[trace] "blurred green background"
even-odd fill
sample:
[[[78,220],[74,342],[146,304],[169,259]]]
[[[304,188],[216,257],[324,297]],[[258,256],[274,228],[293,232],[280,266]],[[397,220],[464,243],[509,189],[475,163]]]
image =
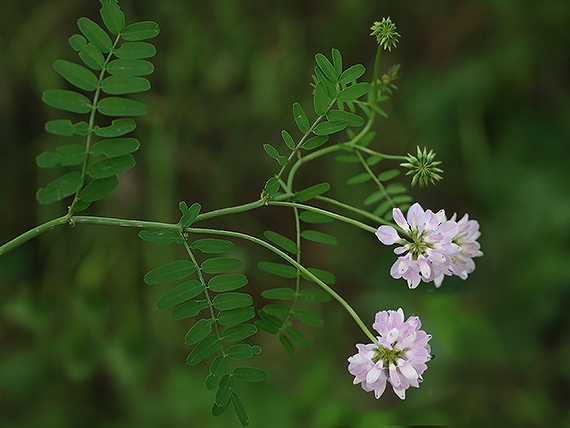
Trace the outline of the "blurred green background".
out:
[[[355,353],[354,343],[367,340],[347,314],[332,302],[315,309],[325,320],[324,328],[303,328],[313,345],[290,358],[274,337],[261,333],[254,337],[264,352],[252,361],[269,372],[266,383],[239,386],[253,427],[366,427],[373,426],[570,427],[570,167],[570,3],[562,1],[449,0],[437,1],[302,0],[120,1],[128,23],[151,19],[161,25],[151,91],[138,97],[149,106],[149,113],[137,121],[141,149],[136,154],[137,168],[121,175],[119,188],[87,213],[176,223],[178,201],[201,202],[204,211],[257,200],[265,180],[276,170],[262,150],[263,142],[280,146],[280,129],[295,131],[290,105],[299,100],[310,111],[313,55],[336,47],[342,51],[345,67],[361,61],[370,79],[377,43],[369,34],[372,22],[390,15],[402,37],[397,49],[382,56],[382,69],[401,62],[399,89],[385,107],[391,118],[377,121],[374,148],[391,154],[413,153],[417,144],[434,149],[443,162],[444,180],[428,190],[411,189],[424,208],[469,214],[480,222],[483,256],[467,281],[447,277],[440,290],[424,284],[414,291],[387,274],[395,256],[372,235],[337,223],[323,229],[340,237],[339,248],[306,247],[308,264],[332,270],[338,278],[335,287],[370,325],[377,310],[404,308],[406,315],[420,315],[435,354],[420,389],[411,389],[403,403],[389,389],[380,400],[352,385],[345,358]],[[231,411],[214,420],[208,413],[214,396],[203,387],[207,363],[189,369],[184,362],[190,349],[182,340],[193,321],[175,322],[153,305],[168,286],[146,286],[141,279],[145,272],[180,255],[177,248],[160,248],[138,240],[136,231],[81,225],[53,230],[0,258],[0,427],[213,427],[239,425]],[[43,132],[44,123],[57,113],[41,103],[41,92],[64,84],[50,66],[56,58],[76,59],[67,42],[82,15],[100,22],[97,0],[3,0],[0,33],[0,243],[66,211],[65,203],[39,207],[33,195],[53,177],[35,166],[35,155],[55,148],[59,141]],[[328,158],[300,174],[299,187],[330,179],[334,197],[360,206],[369,189],[344,186],[346,179],[360,171]],[[293,227],[290,211],[266,208],[210,223],[215,226],[258,233],[270,227],[290,236]],[[268,254],[237,242],[254,295],[279,281],[258,271],[255,265]]]

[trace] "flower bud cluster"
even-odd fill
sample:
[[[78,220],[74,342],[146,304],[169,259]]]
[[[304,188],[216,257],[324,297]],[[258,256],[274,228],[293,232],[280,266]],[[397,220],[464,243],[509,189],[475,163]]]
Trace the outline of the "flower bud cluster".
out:
[[[399,257],[393,265],[390,272],[392,277],[406,279],[410,288],[416,288],[421,281],[428,282],[434,281],[436,288],[440,286],[445,276],[456,275],[464,279],[476,268],[472,258],[481,256],[480,245],[476,240],[480,235],[478,222],[474,220],[469,220],[467,214],[457,223],[455,213],[450,220],[446,219],[444,209],[434,213],[429,209],[424,211],[417,202],[409,208],[406,219],[401,210],[396,207],[393,211],[393,219],[407,237],[401,238],[395,228],[391,226],[380,226],[375,234],[384,245],[401,244],[394,251]]]
[[[426,362],[432,359],[430,346],[428,342],[432,337],[420,329],[421,323],[418,317],[413,316],[404,321],[404,313],[401,308],[396,311],[392,310],[377,312],[373,328],[379,333],[378,344],[357,344],[358,353],[348,358],[349,364],[348,369],[351,374],[355,376],[353,383],[360,384],[365,391],[374,391],[376,399],[382,395],[386,387],[387,382],[391,384],[394,391],[400,399],[405,399],[405,392],[410,386],[419,387],[419,383],[423,381],[422,374],[427,368]]]

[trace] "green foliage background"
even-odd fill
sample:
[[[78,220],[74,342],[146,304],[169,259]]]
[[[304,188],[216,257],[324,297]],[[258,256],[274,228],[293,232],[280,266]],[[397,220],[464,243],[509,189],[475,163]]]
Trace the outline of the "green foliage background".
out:
[[[434,149],[443,162],[444,180],[426,191],[412,190],[424,207],[468,214],[481,222],[483,256],[467,282],[448,277],[439,291],[423,285],[413,292],[387,274],[395,255],[369,234],[334,223],[328,230],[340,238],[339,248],[306,247],[306,257],[337,275],[336,287],[370,325],[377,310],[404,308],[407,315],[421,315],[435,354],[420,389],[412,389],[403,403],[389,390],[379,401],[352,384],[345,359],[355,352],[354,343],[367,340],[349,317],[333,302],[322,308],[325,327],[307,331],[313,346],[290,358],[275,338],[260,332],[255,338],[264,351],[254,362],[268,371],[269,379],[240,393],[255,427],[347,427],[416,425],[525,427],[570,426],[570,317],[567,306],[570,301],[570,120],[570,5],[561,1],[372,1],[364,0],[290,1],[216,0],[209,2],[165,0],[155,1],[120,2],[128,23],[151,18],[161,25],[151,91],[136,97],[147,104],[150,113],[137,120],[140,143],[136,168],[122,175],[118,190],[89,210],[91,214],[176,222],[178,201],[201,202],[204,211],[256,200],[275,166],[262,151],[262,143],[280,144],[280,129],[294,129],[291,106],[294,101],[310,106],[313,54],[339,48],[346,64],[365,63],[370,77],[377,43],[368,35],[371,22],[390,15],[402,37],[397,49],[383,56],[385,66],[402,63],[400,89],[386,106],[390,119],[377,121],[375,146],[388,153],[414,152],[417,143]],[[175,323],[153,303],[166,289],[143,285],[144,272],[173,259],[174,250],[159,251],[138,239],[134,230],[79,226],[54,230],[0,258],[0,425],[8,427],[209,427],[238,425],[230,412],[215,420],[209,414],[212,398],[203,386],[204,370],[183,365],[189,349],[182,341],[189,324]],[[0,237],[2,243],[37,224],[65,213],[65,204],[39,206],[34,197],[36,189],[49,181],[51,171],[39,171],[33,158],[57,144],[42,128],[55,112],[41,103],[42,90],[64,86],[61,78],[50,68],[55,58],[76,59],[66,40],[76,31],[76,19],[84,15],[99,22],[98,0],[3,0],[0,45]],[[214,221],[217,226],[259,232],[271,227],[286,234],[293,230],[289,213],[273,207]],[[361,204],[366,192],[342,184],[356,172],[329,159],[301,175],[308,185],[330,177],[339,198]],[[253,295],[277,281],[255,269],[261,252],[239,242]]]

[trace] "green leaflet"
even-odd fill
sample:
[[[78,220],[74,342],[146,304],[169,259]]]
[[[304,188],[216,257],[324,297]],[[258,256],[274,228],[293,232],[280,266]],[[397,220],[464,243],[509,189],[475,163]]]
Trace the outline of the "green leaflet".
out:
[[[117,4],[117,0],[100,0],[102,4],[102,9],[101,7],[100,13],[104,23],[111,33],[117,35],[124,28],[125,24],[125,17],[123,12],[122,12]]]
[[[228,342],[235,342],[240,341],[249,337],[253,336],[258,330],[256,326],[252,324],[241,324],[228,327],[222,332],[222,339]]]
[[[109,76],[102,81],[101,86],[104,92],[111,95],[118,95],[141,92],[149,90],[151,86],[149,81],[142,77]]]
[[[101,140],[93,146],[91,152],[93,156],[97,156],[104,155],[109,158],[117,157],[135,152],[139,149],[140,145],[139,141],[135,138],[116,138],[112,139]]]
[[[192,317],[198,315],[202,310],[207,308],[209,305],[208,300],[204,299],[202,300],[191,300],[175,308],[171,313],[171,318],[176,321],[178,321]]]
[[[332,110],[327,113],[327,119],[332,122],[341,121],[347,122],[348,126],[362,126],[364,123],[364,119],[360,116],[346,111],[336,110]]]
[[[309,271],[319,279],[327,284],[334,284],[336,281],[334,274],[330,273],[330,272],[315,268],[308,268]],[[306,279],[310,279],[304,275],[306,274],[302,274]],[[328,293],[324,293],[327,294],[328,296]]]
[[[268,230],[264,232],[264,236],[270,241],[285,250],[296,255],[299,249],[296,243],[290,239],[286,237],[281,235],[276,232]]]
[[[311,326],[319,327],[323,325],[324,325],[324,321],[319,317],[305,310],[301,309],[297,309],[294,313],[295,318],[304,323]]]
[[[306,150],[312,150],[321,146],[326,143],[329,139],[329,135],[317,135],[305,141],[304,145],[303,143],[303,148]]]
[[[220,407],[225,406],[229,401],[233,392],[234,382],[235,384],[235,378],[228,373],[221,378],[215,398],[215,404]]]
[[[81,191],[79,196],[83,202],[90,203],[101,199],[105,197],[109,194],[118,186],[119,182],[117,176],[112,176],[100,179],[96,179],[92,181]]]
[[[195,325],[189,330],[185,336],[185,343],[188,345],[192,345],[202,340],[211,333],[214,320],[212,319],[204,319],[204,318],[197,321]]]
[[[366,172],[364,172],[359,174],[348,179],[347,182],[348,185],[352,185],[364,183],[369,181],[373,178]]]
[[[147,230],[143,230],[138,233],[140,238],[148,242],[160,244],[180,243],[184,243],[184,239],[180,234],[176,232],[164,231],[158,231],[152,232]]]
[[[147,284],[154,284],[182,279],[190,275],[196,271],[196,266],[190,260],[179,260],[167,264],[152,270],[145,275],[144,280]]]
[[[262,297],[269,299],[284,300],[292,300],[296,297],[296,293],[294,289],[286,287],[282,288],[278,288],[265,290],[261,293]]]
[[[289,306],[280,304],[270,304],[263,307],[263,311],[268,314],[276,317],[280,317],[284,318],[288,317],[291,313],[291,309]]]
[[[370,84],[366,82],[360,82],[347,87],[345,89],[341,90],[338,96],[339,101],[344,102],[348,102],[353,101],[362,96],[368,93],[370,89]]]
[[[298,330],[290,326],[289,325],[286,329],[286,333],[288,334],[290,338],[294,340],[296,343],[305,348],[309,348],[310,344],[309,340]]]
[[[265,151],[269,156],[275,160],[282,166],[286,165],[288,162],[288,158],[285,156],[281,156],[276,148],[274,147],[270,144],[264,144],[263,147]]]
[[[89,175],[94,178],[104,178],[119,174],[120,173],[132,168],[135,166],[135,161],[133,156],[129,154],[104,159],[94,163],[89,167],[88,172]]]
[[[197,364],[217,351],[221,346],[221,342],[216,335],[209,335],[197,344],[187,357],[187,365],[193,366]]]
[[[332,48],[331,52],[333,61],[333,65],[337,76],[339,76],[342,72],[342,58],[341,54],[339,50],[335,48]]]
[[[286,278],[295,278],[297,275],[297,270],[293,266],[285,264],[263,261],[262,261],[257,264],[259,269],[272,274]]]
[[[156,305],[157,309],[163,310],[190,300],[202,293],[205,289],[202,283],[197,280],[190,280],[180,284],[167,292],[157,300]]]
[[[229,347],[226,351],[229,358],[240,360],[241,359],[248,359],[253,357],[253,355],[257,355],[261,353],[261,347],[256,345],[254,346],[247,344],[236,344],[238,345],[233,345]]]
[[[319,81],[316,85],[314,92],[313,103],[315,112],[318,116],[322,116],[326,114],[329,105],[332,100],[331,99],[328,94],[326,85],[323,81]]]
[[[152,57],[156,55],[156,50],[155,46],[149,43],[145,42],[124,42],[115,52],[115,54],[118,58],[128,60],[135,60],[148,58]]]
[[[319,289],[303,289],[300,294],[301,299],[308,302],[315,303],[323,303],[327,302],[331,300],[331,296],[323,290]]]
[[[111,122],[111,125],[104,127],[95,126],[94,131],[95,135],[105,138],[109,138],[118,137],[126,134],[132,131],[136,128],[136,122],[131,118],[119,118],[121,119],[116,119]]]
[[[326,77],[332,82],[336,82],[338,80],[339,74],[337,70],[330,62],[326,57],[326,56],[318,52],[315,56],[315,60],[319,67],[323,72]]]
[[[338,245],[338,239],[332,236],[322,232],[314,230],[304,230],[301,234],[302,237],[309,240],[325,244],[332,245]]]
[[[265,193],[266,193],[271,196],[274,196],[278,193],[280,186],[279,180],[275,177],[270,177],[272,178],[268,179],[265,185]]]
[[[364,74],[366,70],[362,64],[355,64],[344,71],[339,77],[340,83],[346,85],[350,83],[354,82]]]
[[[218,258],[211,258],[204,261],[201,265],[202,270],[206,273],[211,274],[215,274],[222,273],[242,268],[242,260],[235,258],[220,257]]]
[[[302,106],[296,101],[293,105],[293,114],[295,122],[302,133],[306,133],[309,128],[309,121],[307,116]]]
[[[93,43],[88,43],[86,38],[79,34],[76,34],[70,37],[69,42],[72,48],[78,52],[81,59],[86,65],[95,70],[101,70],[105,63],[105,59],[101,50]]]
[[[287,130],[282,130],[282,133],[281,133],[283,140],[288,148],[292,151],[295,147],[295,143],[292,137]]]
[[[309,211],[303,211],[300,215],[300,219],[305,222],[308,223],[315,224],[319,224],[330,223],[334,221],[334,219],[320,213]]]
[[[41,188],[36,192],[36,197],[40,204],[45,205],[61,200],[77,192],[83,186],[83,179],[80,172],[74,171],[63,175],[48,184],[46,188]]]
[[[137,41],[144,40],[156,37],[160,31],[159,26],[156,22],[150,21],[145,21],[132,24],[123,29],[122,36],[125,40],[130,41]]]
[[[330,189],[330,183],[321,183],[316,185],[315,185],[301,191],[294,193],[293,200],[300,202],[305,202],[318,196],[326,192]]]
[[[232,292],[226,292],[228,293],[219,294],[214,297],[213,302],[214,307],[219,310],[228,310],[240,308],[252,305],[253,304],[253,300],[252,296],[246,293]]]
[[[73,91],[58,89],[51,89],[44,91],[41,99],[47,104],[53,107],[71,112],[84,114],[90,112],[92,107],[91,102],[87,97],[79,93]]]
[[[194,241],[190,246],[191,249],[197,249],[204,253],[228,253],[234,251],[235,247],[233,242],[221,239],[205,238]]]
[[[215,292],[219,292],[232,291],[240,288],[244,286],[249,282],[246,276],[242,274],[225,274],[223,275],[218,275],[210,279],[208,283],[208,288]]]
[[[96,23],[88,18],[83,17],[78,19],[77,23],[78,27],[83,34],[88,40],[99,48],[101,52],[106,53],[110,51],[113,45],[113,44],[108,34]]]
[[[78,144],[70,144],[68,145],[64,145],[57,147],[55,153],[49,152],[43,152],[36,157],[36,163],[41,168],[52,168],[59,163],[63,166],[69,166],[82,164],[86,157],[85,147]]]
[[[265,380],[267,376],[266,372],[263,369],[251,367],[238,367],[233,370],[232,374],[236,379],[247,382],[259,382]]]
[[[249,306],[235,309],[219,311],[218,316],[218,321],[220,325],[228,326],[240,324],[246,321],[250,320],[255,317],[255,311],[253,307]]]
[[[284,348],[290,355],[295,356],[296,352],[295,348],[288,336],[281,332],[278,332],[278,337],[280,342]]]
[[[182,229],[188,228],[196,219],[201,209],[201,205],[196,202],[189,208],[184,211],[179,223]]]
[[[148,61],[144,60],[134,60],[120,59],[116,59],[108,63],[107,70],[111,75],[116,76],[125,77],[144,76],[153,73],[154,67],[152,63]]]
[[[147,113],[146,105],[141,102],[125,98],[117,97],[107,97],[100,100],[98,104],[98,109],[101,114],[109,116],[139,116]]]
[[[313,132],[317,135],[329,135],[343,130],[348,127],[348,123],[345,121],[327,121],[319,123],[315,128]]]
[[[57,119],[46,122],[45,127],[46,131],[52,134],[63,136],[71,136],[77,134],[83,136],[87,136],[89,131],[89,125],[84,121],[79,122],[74,124],[68,119]]]
[[[379,182],[380,181],[388,181],[400,175],[400,170],[398,169],[390,169],[392,170],[385,171],[378,175]]]
[[[65,60],[59,59],[54,62],[53,67],[60,75],[70,83],[81,89],[88,91],[93,91],[97,88],[98,80],[97,76],[90,70],[82,66]]]
[[[240,423],[243,427],[247,427],[249,424],[249,418],[242,402],[238,395],[234,392],[231,400],[234,410],[238,419]]]

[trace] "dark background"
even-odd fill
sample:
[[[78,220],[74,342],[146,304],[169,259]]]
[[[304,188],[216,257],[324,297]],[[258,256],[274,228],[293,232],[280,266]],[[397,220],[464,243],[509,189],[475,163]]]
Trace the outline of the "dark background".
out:
[[[350,427],[428,425],[479,427],[570,427],[570,211],[569,172],[570,148],[570,5],[563,1],[377,1],[355,0],[301,1],[124,1],[120,4],[129,23],[153,19],[161,25],[151,91],[134,97],[146,102],[150,113],[137,120],[141,148],[135,155],[138,167],[120,176],[121,186],[109,197],[90,208],[88,214],[169,222],[178,221],[178,201],[200,202],[206,211],[257,200],[265,180],[275,172],[275,165],[262,151],[263,142],[282,147],[280,129],[296,133],[290,106],[298,100],[310,111],[313,55],[336,47],[342,51],[345,67],[361,61],[370,80],[377,42],[369,36],[371,23],[390,15],[402,37],[397,49],[383,54],[381,69],[401,62],[400,90],[384,105],[391,118],[376,121],[374,149],[402,155],[424,145],[435,150],[445,172],[443,182],[424,191],[414,187],[411,194],[426,208],[469,214],[481,223],[483,256],[467,281],[448,277],[440,290],[425,284],[414,290],[388,276],[395,255],[370,234],[336,223],[324,229],[341,239],[338,247],[307,246],[306,256],[312,264],[335,272],[337,289],[371,326],[375,311],[403,307],[407,315],[420,315],[435,354],[420,389],[411,389],[403,403],[389,389],[380,400],[352,385],[345,358],[355,352],[354,343],[367,340],[347,314],[333,301],[315,309],[326,320],[323,328],[303,328],[313,345],[290,358],[275,338],[260,332],[254,339],[264,350],[253,362],[269,372],[266,383],[239,386],[254,427]],[[81,225],[53,230],[0,258],[0,427],[207,427],[238,425],[231,411],[216,420],[208,414],[214,396],[203,387],[207,363],[189,369],[184,360],[190,349],[182,340],[192,321],[174,322],[153,303],[169,286],[148,286],[141,280],[146,271],[181,256],[180,249],[159,247],[138,240],[135,230]],[[58,58],[77,60],[67,42],[82,15],[100,22],[98,0],[3,0],[0,34],[0,243],[66,211],[66,201],[46,207],[38,205],[33,194],[54,176],[36,167],[35,156],[60,144],[42,128],[57,113],[41,103],[41,92],[64,84],[50,66]],[[360,206],[369,189],[342,184],[358,170],[329,158],[316,163],[299,175],[299,186],[330,180],[334,197]],[[290,211],[265,208],[212,222],[214,226],[257,233],[270,228],[292,236]],[[237,241],[253,295],[280,282],[254,267],[267,253]]]

